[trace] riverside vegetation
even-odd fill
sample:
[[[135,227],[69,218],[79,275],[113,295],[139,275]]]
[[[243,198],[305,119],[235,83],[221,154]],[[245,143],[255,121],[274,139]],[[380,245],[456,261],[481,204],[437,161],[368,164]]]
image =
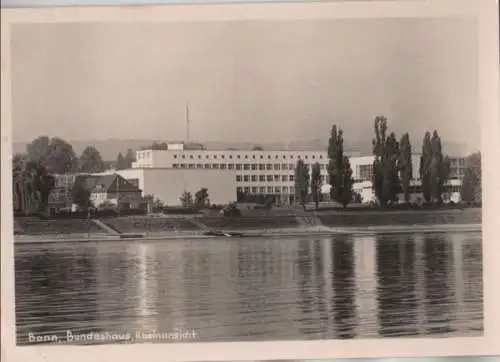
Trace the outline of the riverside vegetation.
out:
[[[104,161],[96,148],[88,145],[78,158],[71,144],[58,137],[39,136],[27,145],[25,154],[16,154],[13,158],[12,166],[13,174],[13,189],[19,201],[17,214],[42,214],[47,208],[50,194],[55,186],[54,174],[62,174],[80,172],[94,173],[104,171],[108,162]],[[395,204],[398,193],[402,191],[405,202],[409,203],[410,184],[413,174],[411,158],[412,148],[408,133],[404,133],[398,141],[394,132],[388,134],[387,118],[377,116],[374,121],[374,137],[372,141],[374,160],[372,182],[379,209],[389,209],[402,207]],[[449,159],[443,152],[438,131],[424,133],[419,172],[422,183],[422,192],[425,204],[443,208],[443,190],[449,175]],[[344,152],[344,134],[337,125],[332,125],[328,148],[328,176],[331,187],[330,198],[345,208],[353,202],[359,202],[359,196],[353,190],[353,173],[348,158]],[[318,205],[322,198],[321,189],[322,182],[319,163],[313,164],[311,173],[303,160],[298,160],[295,170],[295,186],[297,202],[304,207],[306,203],[311,201]],[[475,153],[466,158],[466,168],[460,192],[463,202],[481,204],[481,153]],[[189,191],[179,197],[183,208],[197,210],[215,207],[210,204],[208,189],[202,188],[193,195]],[[89,190],[81,190],[76,187],[72,191],[73,201],[84,208],[96,207],[89,202]],[[264,208],[271,209],[273,202],[272,198],[261,195],[252,195],[238,194],[238,201],[255,201],[262,204]],[[130,168],[135,159],[133,150],[129,149],[125,155],[119,154],[115,163],[116,170]],[[152,195],[146,195],[143,201],[157,210],[164,210],[166,206]],[[227,208],[234,211],[234,203]]]

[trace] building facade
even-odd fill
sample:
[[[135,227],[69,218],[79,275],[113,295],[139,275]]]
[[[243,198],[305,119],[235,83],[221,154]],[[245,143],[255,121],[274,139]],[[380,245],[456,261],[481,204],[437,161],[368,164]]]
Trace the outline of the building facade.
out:
[[[193,170],[219,170],[221,174],[225,170],[233,171],[236,185],[236,191],[242,193],[272,195],[283,203],[293,203],[295,192],[295,167],[298,160],[303,160],[310,170],[316,162],[320,164],[322,184],[322,193],[328,198],[330,188],[327,170],[329,159],[326,151],[257,150],[213,150],[185,148],[182,144],[169,144],[167,149],[158,150],[144,149],[136,152],[136,161],[131,167],[140,169],[159,168]],[[354,180],[354,191],[358,193],[364,203],[375,201],[375,197],[372,186],[374,156],[349,156]],[[451,166],[451,171],[445,199],[458,202],[461,182],[466,166],[465,158],[461,157],[450,158]],[[415,202],[422,198],[419,188],[420,183],[419,178],[420,155],[415,153],[412,157],[413,179],[411,200]]]

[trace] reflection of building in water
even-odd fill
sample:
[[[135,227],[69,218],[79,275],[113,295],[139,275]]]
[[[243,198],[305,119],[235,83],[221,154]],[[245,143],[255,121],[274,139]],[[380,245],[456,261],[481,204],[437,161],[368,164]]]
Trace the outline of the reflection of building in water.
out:
[[[116,325],[109,325],[116,321],[117,326],[121,329],[125,329],[129,327],[123,319],[122,319],[127,310],[127,304],[131,302],[126,296],[130,271],[130,267],[126,252],[126,246],[120,245],[115,245],[110,249],[99,253],[96,264],[97,274],[97,283],[96,297],[98,309],[99,323],[105,326],[109,326],[106,331],[113,329]]]
[[[356,334],[356,323],[357,315],[355,303],[355,290],[354,253],[353,241],[350,236],[344,235],[338,235],[333,242],[332,247],[332,254],[333,258],[332,269],[332,288],[334,292],[333,307],[333,315],[336,334],[336,338],[354,338]]]
[[[434,233],[436,234],[424,234],[424,251],[425,261],[424,274],[426,310],[427,323],[426,324],[426,334],[448,333],[452,332],[450,324],[451,319],[452,307],[454,303],[454,296],[449,284],[450,277],[453,271],[452,260],[452,256],[453,250],[450,241],[446,239],[446,234]]]
[[[153,273],[151,260],[155,258],[155,249],[154,245],[141,243],[137,245],[136,251],[137,265],[136,271],[137,285],[137,304],[136,309],[139,327],[144,327],[143,322],[147,320],[146,328],[142,328],[140,329],[155,330],[155,324],[151,325],[152,320],[149,318],[155,314],[155,302],[157,289],[154,280],[151,276]]]
[[[416,328],[417,320],[416,316],[417,300],[415,285],[414,241],[412,235],[377,235],[376,255],[377,263],[377,290],[379,334],[386,337],[390,337],[408,335],[414,335],[418,333]]]
[[[88,332],[95,329],[98,318],[98,307],[96,299],[96,262],[97,256],[95,250],[84,247],[76,249],[69,247],[62,249],[53,249],[48,252],[42,249],[26,251],[16,258],[16,314],[17,332],[20,337],[19,343],[25,343],[28,332],[40,335],[64,335],[66,330]]]
[[[357,281],[356,302],[358,313],[358,327],[362,332],[364,337],[371,338],[378,336],[376,328],[377,322],[377,307],[378,309],[376,294],[377,293],[376,274],[377,265],[376,260],[376,237],[371,235],[357,237],[354,244],[355,270],[355,277]]]
[[[176,243],[164,243],[155,245],[156,250],[155,257],[156,267],[157,273],[151,277],[155,279],[158,299],[158,304],[156,309],[157,315],[156,319],[159,332],[170,332],[176,329],[184,330],[188,328],[186,319],[185,288],[189,280],[185,281],[184,274],[185,270],[188,266],[189,260],[184,259],[184,254],[185,244],[182,242]]]
[[[239,328],[236,334],[245,338],[256,339],[269,338],[276,339],[289,337],[295,333],[294,317],[296,313],[294,309],[296,298],[294,291],[293,272],[290,267],[290,261],[282,257],[292,254],[293,242],[278,240],[262,240],[258,242],[238,242],[232,258],[236,261],[234,270],[235,282],[235,289],[237,293],[237,317]]]
[[[456,234],[450,234],[453,253],[453,265],[454,273],[452,273],[452,277],[449,288],[454,291],[456,308],[455,307],[454,325],[454,329],[459,333],[466,332],[464,324],[467,322],[467,318],[464,314],[464,279],[463,270],[464,266],[463,259],[463,254],[464,242],[468,236],[462,233],[458,233]]]
[[[131,243],[119,246],[115,245],[101,255],[99,263],[99,289],[98,301],[101,324],[106,325],[106,331],[152,330],[157,327],[154,316],[157,306],[157,289],[154,283],[156,279],[152,277],[153,273],[151,260],[155,258],[155,246],[150,244]]]
[[[323,269],[322,274],[323,282],[325,286],[324,291],[324,296],[323,296],[325,303],[326,315],[325,319],[327,323],[326,328],[326,333],[329,340],[332,333],[332,308],[331,303],[334,298],[334,292],[332,287],[333,283],[333,277],[332,273],[333,267],[332,242],[331,238],[321,240],[323,259]]]
[[[425,332],[424,327],[426,322],[425,305],[425,294],[424,271],[425,267],[424,252],[424,242],[422,234],[415,234],[413,238],[415,245],[415,279],[414,283],[416,300],[415,322],[416,324],[416,332],[419,336]]]
[[[463,279],[462,284],[464,288],[463,294],[464,314],[469,324],[468,331],[481,332],[484,330],[483,319],[483,293],[482,242],[482,237],[480,233],[467,234],[467,238],[463,243]]]

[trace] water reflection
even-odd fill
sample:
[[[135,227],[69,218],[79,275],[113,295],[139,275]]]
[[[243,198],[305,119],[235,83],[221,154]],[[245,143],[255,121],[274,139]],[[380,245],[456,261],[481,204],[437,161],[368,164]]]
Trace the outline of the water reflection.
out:
[[[353,240],[348,236],[342,235],[335,239],[332,245],[332,257],[333,261],[332,270],[332,288],[334,295],[332,302],[334,318],[333,319],[335,327],[335,338],[352,338],[356,335],[355,331],[356,327],[356,318],[355,295],[356,288],[354,274],[354,257]]]
[[[19,343],[26,343],[28,331],[37,334],[64,334],[66,330],[114,332],[118,330],[167,332],[177,330],[198,330],[199,341],[211,341],[361,338],[427,335],[440,336],[481,334],[483,327],[482,297],[481,234],[466,234],[386,235],[355,237],[345,235],[330,239],[214,240],[146,243],[100,244],[77,246],[16,246],[16,308]]]
[[[415,268],[415,242],[411,235],[397,238],[391,235],[379,235],[376,242],[377,278],[378,283],[377,290],[379,334],[386,337],[415,335],[419,332],[416,328],[417,312],[417,307],[416,282],[417,272]]]
[[[427,324],[426,334],[444,334],[453,332],[451,320],[451,307],[453,304],[453,289],[450,288],[451,282],[450,277],[453,272],[453,254],[452,245],[445,235],[441,234],[428,234],[424,236],[424,261],[425,259],[424,280],[425,300]]]

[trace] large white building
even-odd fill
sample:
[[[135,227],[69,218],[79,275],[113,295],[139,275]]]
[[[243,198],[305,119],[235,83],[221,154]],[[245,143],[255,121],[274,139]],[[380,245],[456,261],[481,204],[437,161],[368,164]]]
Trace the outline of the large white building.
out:
[[[315,162],[319,163],[323,182],[322,193],[328,195],[330,187],[327,172],[328,157],[326,151],[256,150],[211,150],[186,148],[183,144],[169,144],[167,149],[162,150],[144,149],[136,152],[136,162],[132,164],[132,169],[172,169],[210,171],[218,170],[217,175],[227,175],[227,171],[231,171],[235,182],[236,192],[251,194],[273,195],[283,203],[293,202],[295,193],[294,186],[295,182],[294,177],[295,167],[298,160],[303,160],[310,170]],[[374,156],[351,156],[350,161],[355,182],[354,190],[360,194],[363,202],[369,202],[375,199],[371,183],[373,172]],[[413,155],[413,179],[418,180],[414,184],[415,191],[418,187],[420,155]],[[456,180],[450,180],[450,199],[457,201],[460,181],[458,176]],[[459,163],[452,160],[453,165],[457,164],[457,175],[463,172],[459,167]],[[414,192],[412,199],[421,197],[418,192]],[[200,175],[194,177],[205,177]]]

